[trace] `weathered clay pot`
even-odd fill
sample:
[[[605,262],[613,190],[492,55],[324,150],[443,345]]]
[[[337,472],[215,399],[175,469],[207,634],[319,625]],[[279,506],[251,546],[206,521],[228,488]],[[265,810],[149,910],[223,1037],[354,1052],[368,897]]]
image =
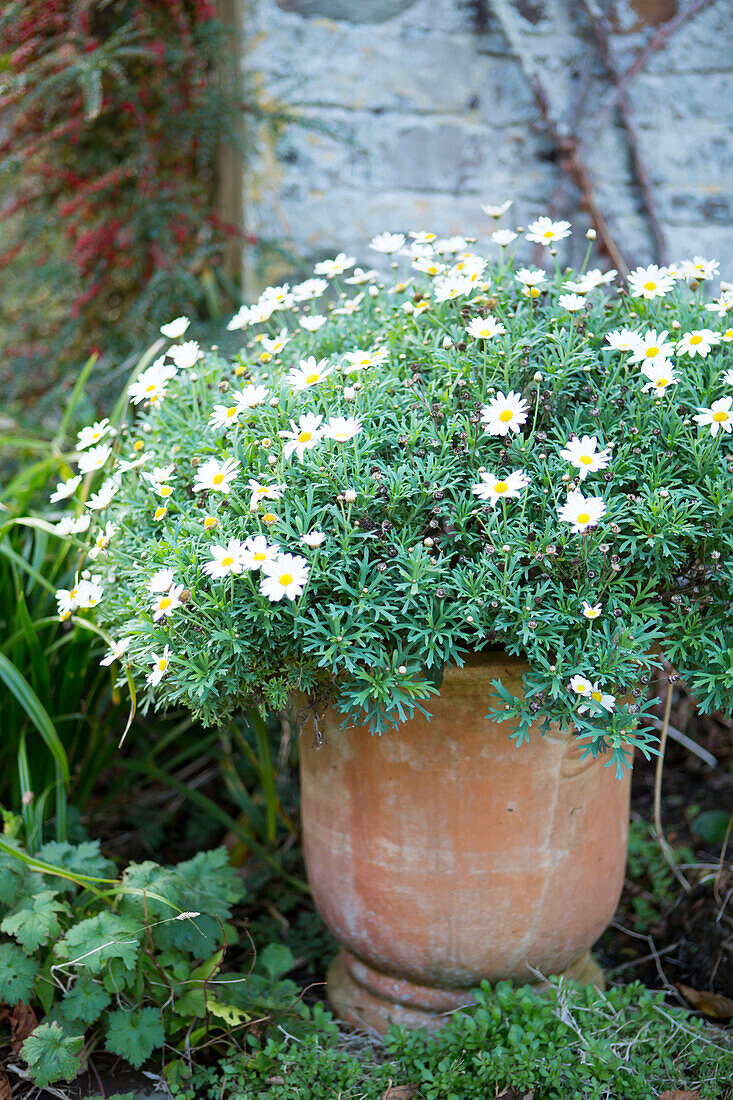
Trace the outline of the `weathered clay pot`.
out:
[[[328,995],[341,1018],[384,1031],[391,1020],[410,1026],[440,1027],[448,1012],[471,1001],[470,992],[482,979],[533,982],[559,972],[586,982],[599,982],[600,970],[587,953],[613,915],[622,887],[626,854],[630,776],[619,782],[614,769],[582,756],[579,741],[559,728],[544,737],[538,731],[519,749],[509,738],[509,726],[486,721],[492,678],[500,677],[511,692],[520,694],[524,662],[498,654],[476,656],[463,669],[448,668],[439,696],[430,701],[431,722],[419,716],[378,738],[363,728],[340,729],[340,717],[330,711],[321,726],[327,742],[316,750],[310,722],[301,733],[302,810],[306,861],[316,906],[343,947],[329,973]]]

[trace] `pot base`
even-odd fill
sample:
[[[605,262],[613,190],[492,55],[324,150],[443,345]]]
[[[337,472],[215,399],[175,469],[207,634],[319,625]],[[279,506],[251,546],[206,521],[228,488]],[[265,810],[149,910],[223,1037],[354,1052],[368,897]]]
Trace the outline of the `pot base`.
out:
[[[329,1001],[340,1019],[363,1029],[372,1029],[383,1035],[391,1022],[411,1029],[422,1028],[434,1031],[446,1025],[455,1011],[474,1003],[469,990],[448,990],[428,987],[382,973],[364,964],[348,951],[341,949],[329,968],[327,979],[327,989]],[[591,953],[587,952],[558,975],[584,985],[592,985],[602,990],[605,986],[603,971]],[[539,992],[547,985],[541,981],[528,983]]]

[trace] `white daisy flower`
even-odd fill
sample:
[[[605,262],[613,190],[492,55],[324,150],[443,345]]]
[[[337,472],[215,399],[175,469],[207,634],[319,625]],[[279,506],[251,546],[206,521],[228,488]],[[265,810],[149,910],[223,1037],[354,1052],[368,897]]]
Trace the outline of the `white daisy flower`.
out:
[[[659,362],[670,359],[675,351],[675,345],[666,339],[668,335],[667,330],[660,331],[650,330],[639,337],[638,344],[633,350],[628,360],[629,364],[640,363]]]
[[[723,291],[717,299],[705,306],[706,310],[710,312],[715,313],[720,317],[725,317],[729,312],[733,311],[733,291]]]
[[[166,354],[174,363],[178,369],[191,369],[202,356],[201,350],[197,341],[187,341],[179,345],[175,345],[169,348]]]
[[[172,586],[167,592],[158,596],[153,602],[151,609],[153,613],[153,621],[158,621],[163,618],[167,618],[171,616],[173,612],[183,605],[180,596],[185,587],[181,584]]]
[[[293,419],[290,420],[291,430],[279,430],[279,436],[287,441],[283,448],[283,458],[288,459],[295,453],[302,463],[306,451],[315,447],[324,434],[320,427],[323,416],[310,413],[300,416],[297,425]]]
[[[128,394],[135,405],[145,400],[157,403],[165,394],[168,383],[175,376],[177,369],[174,364],[166,364],[162,360],[158,360],[148,368],[140,373],[128,388]]]
[[[537,269],[521,268],[515,274],[515,280],[521,284],[523,293],[528,297],[533,299],[539,297],[540,293],[546,286],[546,272]]]
[[[596,526],[606,511],[606,506],[601,497],[586,497],[578,490],[569,492],[566,503],[557,508],[560,521],[571,523],[573,533],[583,533],[590,528]]]
[[[386,254],[391,254],[398,251],[404,246],[406,239],[404,234],[398,233],[382,232],[374,237],[371,241],[369,247],[375,251]]]
[[[211,429],[215,431],[224,430],[227,428],[235,425],[242,410],[242,406],[238,404],[231,406],[219,404],[215,405],[208,422]]]
[[[454,265],[449,272],[449,277],[462,276],[468,279],[476,285],[484,273],[487,266],[487,261],[482,257],[468,253],[463,257],[459,257]],[[487,275],[486,282],[481,285],[489,286],[490,280]]]
[[[193,488],[193,492],[212,491],[228,494],[234,481],[238,475],[239,461],[231,457],[220,463],[216,458],[209,458],[197,469]]]
[[[82,579],[78,584],[77,589],[76,603],[79,609],[87,610],[96,607],[103,597],[103,587],[100,582],[99,578]]]
[[[326,537],[325,533],[321,531],[313,530],[302,535],[300,541],[304,543],[311,548],[316,549],[322,544]]]
[[[464,236],[454,236],[449,238],[437,239],[433,242],[434,249],[439,253],[443,253],[452,254],[465,251],[468,247],[468,243]]]
[[[733,342],[733,328],[730,328],[719,334],[721,339],[721,340],[725,342]]]
[[[584,309],[586,304],[586,300],[582,295],[574,293],[568,293],[559,296],[558,304],[570,313],[578,312]]]
[[[480,472],[480,482],[472,485],[472,493],[483,500],[488,500],[492,508],[496,507],[497,500],[509,498],[519,498],[522,492],[530,483],[530,479],[523,470],[517,470],[505,476],[499,475],[491,471]]]
[[[190,319],[184,316],[180,316],[172,321],[160,327],[160,331],[162,335],[170,339],[175,339],[179,338],[185,334],[190,324]]]
[[[643,341],[639,333],[629,329],[620,329],[611,331],[606,334],[605,339],[611,349],[624,352],[630,351],[635,352],[642,345]]]
[[[515,240],[518,236],[518,234],[508,229],[496,230],[491,235],[491,240],[501,248],[505,248]]]
[[[733,413],[731,409],[733,402],[733,397],[729,396],[714,401],[709,408],[699,407],[698,414],[692,418],[702,427],[709,426],[712,437],[716,437],[720,429],[729,434],[733,426]]]
[[[260,585],[260,593],[272,602],[280,602],[284,597],[292,601],[301,595],[310,570],[306,559],[299,555],[281,554],[276,557],[264,562],[262,566],[262,579]]]
[[[111,478],[107,478],[102,484],[96,493],[91,494],[86,504],[87,509],[94,510],[102,510],[108,507],[114,497],[119,490],[119,485]]]
[[[447,269],[447,265],[436,258],[432,255],[418,257],[414,259],[412,265],[414,269],[426,274],[432,278],[444,274]]]
[[[162,467],[154,467],[152,471],[145,471],[142,476],[147,480],[154,483],[163,483],[169,481],[175,472],[175,464],[169,464],[168,466]]]
[[[286,484],[263,484],[253,478],[249,478],[247,486],[250,492],[250,502],[249,507],[251,511],[258,511],[260,502],[266,499],[276,500],[281,498],[282,493],[286,488]]]
[[[379,279],[380,273],[372,268],[367,270],[357,267],[351,276],[347,277],[342,281],[349,285],[364,285]]]
[[[110,666],[113,662],[121,659],[127,650],[131,642],[131,638],[127,637],[111,643],[110,651],[99,662],[101,666]]]
[[[662,397],[666,391],[667,387],[678,382],[679,378],[675,372],[675,366],[668,360],[641,365],[641,373],[649,380],[642,389],[646,392],[653,390],[656,397]]]
[[[115,533],[119,530],[119,526],[108,521],[104,528],[98,532],[95,537],[93,546],[88,550],[88,557],[93,560],[106,549]]]
[[[228,331],[237,331],[248,327],[252,322],[252,318],[253,312],[250,306],[243,305],[226,325]]]
[[[86,474],[101,469],[105,464],[112,453],[111,447],[105,444],[102,444],[92,447],[88,450],[81,453],[78,458],[78,469],[81,474]]]
[[[582,613],[585,618],[592,621],[600,617],[602,610],[602,604],[599,603],[592,605],[586,600],[582,600]]]
[[[100,442],[112,429],[108,418],[104,418],[102,421],[96,422],[93,425],[82,428],[78,433],[76,449],[80,451]]]
[[[231,538],[226,547],[216,544],[210,545],[211,560],[203,566],[203,571],[216,581],[229,576],[241,574],[245,568],[242,551],[242,544],[239,539]]]
[[[440,276],[436,278],[433,284],[435,298],[436,302],[442,302],[462,297],[473,292],[474,288],[474,284],[471,278],[463,275],[456,276]]]
[[[468,335],[476,339],[489,340],[497,336],[505,335],[506,331],[505,326],[490,314],[483,318],[473,318],[466,327],[466,331]]]
[[[498,205],[484,204],[481,205],[481,210],[486,216],[497,219],[499,218],[508,211],[512,204],[512,200],[507,200]]]
[[[327,317],[320,315],[313,315],[309,316],[301,316],[299,319],[300,326],[307,331],[313,333],[319,330],[327,321]]]
[[[276,543],[268,543],[265,535],[249,536],[244,542],[242,548],[242,560],[245,568],[251,571],[259,571],[265,563],[274,560],[280,552],[280,546]]]
[[[591,690],[584,695],[584,697],[594,702],[608,712],[613,712],[616,704],[616,699],[614,695],[603,693],[597,683],[591,685]],[[578,713],[584,713],[592,708],[584,704],[578,707]]]
[[[572,292],[580,294],[586,294],[601,285],[609,283],[615,278],[618,273],[614,268],[604,273],[597,269],[591,269],[580,276],[577,281],[569,280],[563,283],[563,288]]]
[[[715,345],[719,344],[721,339],[720,335],[712,330],[706,328],[684,333],[676,346],[677,354],[686,354],[692,357],[698,355],[703,358],[707,356]]]
[[[610,461],[611,454],[610,449],[597,451],[598,443],[597,437],[584,435],[579,440],[575,435],[570,439],[565,448],[560,451],[560,455],[579,470],[580,481],[584,481],[589,474],[606,468]]]
[[[62,482],[58,482],[56,489],[50,496],[50,502],[55,503],[71,497],[82,480],[81,475],[77,475],[67,479]]]
[[[358,418],[337,416],[338,417],[332,417],[327,421],[322,430],[324,436],[335,441],[343,443],[352,439],[362,430],[362,426],[361,422]]]
[[[269,391],[264,385],[259,385],[251,384],[244,387],[242,391],[232,392],[232,400],[239,406],[240,410],[254,408],[264,403],[267,399]]]
[[[722,377],[722,382],[728,385],[733,385],[733,368],[725,372]]]
[[[663,297],[674,287],[675,281],[668,268],[652,264],[645,268],[639,267],[628,275],[628,286],[633,297],[641,297],[647,300],[652,300],[658,297]]]
[[[272,338],[264,336],[261,341],[261,345],[266,352],[273,356],[278,355],[285,347],[291,338],[287,328],[283,328],[277,336]]]
[[[575,694],[583,696],[588,696],[593,689],[593,686],[590,680],[576,673],[571,679],[569,685],[569,690],[573,691]]]
[[[169,645],[165,645],[163,653],[159,655],[153,652],[151,655],[152,661],[152,670],[146,679],[146,684],[153,687],[157,686],[169,669],[170,661],[169,653],[170,653]]]
[[[343,372],[349,374],[353,373],[376,366],[384,362],[388,357],[389,352],[385,349],[374,349],[370,351],[359,349],[353,351],[344,353],[344,357],[348,365],[342,367]]]
[[[356,261],[354,257],[350,257],[346,253],[341,252],[334,258],[316,263],[313,270],[315,275],[322,275],[329,279],[339,276],[349,269],[353,267]]]
[[[297,303],[312,300],[323,295],[328,289],[328,281],[321,278],[310,278],[293,287],[291,293],[292,300]]]
[[[481,411],[481,418],[487,434],[506,436],[510,431],[518,432],[527,419],[528,402],[518,393],[511,391],[505,396],[500,390]]]
[[[91,518],[88,514],[84,513],[78,517],[70,516],[64,517],[56,523],[55,529],[59,535],[65,537],[71,534],[78,534],[86,532],[89,528],[91,523]]]
[[[570,236],[571,223],[567,221],[554,221],[545,215],[530,223],[527,228],[526,239],[531,242],[546,245],[566,238]]]
[[[290,369],[286,377],[286,381],[295,392],[300,392],[320,383],[330,376],[332,368],[328,366],[328,360],[324,358],[317,362],[314,355],[305,360],[301,360],[299,367]]]
[[[275,286],[267,287],[259,297],[257,305],[262,308],[269,310],[270,316],[273,312],[285,309],[289,309],[294,303],[289,284],[286,283],[279,286]]]
[[[175,574],[173,569],[169,567],[164,567],[157,570],[145,584],[146,589],[152,594],[168,592],[175,583]]]
[[[716,259],[708,260],[700,256],[696,256],[691,260],[685,260],[674,266],[674,270],[678,278],[682,279],[688,282],[695,281],[699,282],[715,278],[719,272],[719,263]]]

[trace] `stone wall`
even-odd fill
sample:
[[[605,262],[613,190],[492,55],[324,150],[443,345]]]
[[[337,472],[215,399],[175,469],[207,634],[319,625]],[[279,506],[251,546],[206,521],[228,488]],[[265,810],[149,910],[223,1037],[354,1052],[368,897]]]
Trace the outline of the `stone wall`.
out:
[[[265,103],[294,117],[292,122],[260,128],[245,187],[245,225],[267,251],[268,242],[307,259],[345,249],[367,259],[366,243],[377,231],[419,229],[484,237],[490,227],[479,206],[513,197],[516,223],[545,212],[588,226],[578,189],[562,165],[556,133],[573,135],[611,234],[629,263],[659,259],[640,181],[613,97],[613,81],[587,13],[600,12],[616,70],[624,71],[647,43],[676,17],[679,24],[625,87],[641,167],[663,239],[663,260],[701,253],[721,260],[723,277],[733,278],[733,69],[732,0],[446,0],[242,0],[248,5],[248,67]],[[554,135],[543,120],[532,85],[535,74],[547,95]],[[703,7],[685,22],[678,17],[694,3]],[[268,265],[270,275],[284,268],[282,262]]]

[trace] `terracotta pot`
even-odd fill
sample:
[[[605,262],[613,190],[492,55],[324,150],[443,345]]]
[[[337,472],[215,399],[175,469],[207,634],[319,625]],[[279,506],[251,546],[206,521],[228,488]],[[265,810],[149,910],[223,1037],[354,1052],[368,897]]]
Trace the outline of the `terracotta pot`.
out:
[[[301,731],[302,810],[306,863],[315,901],[324,920],[343,946],[329,973],[328,994],[341,1018],[384,1031],[391,1020],[410,1026],[440,1027],[447,1013],[471,1001],[470,990],[484,979],[534,983],[554,973],[598,983],[601,971],[587,953],[614,914],[622,887],[626,855],[630,774],[619,782],[614,769],[583,755],[578,740],[557,727],[544,737],[538,731],[519,749],[509,738],[509,726],[486,721],[492,678],[500,677],[511,693],[520,694],[524,661],[490,653],[446,672],[440,695],[431,701],[432,721],[419,717],[378,738],[364,728],[340,729],[341,716],[329,711],[321,727],[327,742],[316,750],[310,722]]]

